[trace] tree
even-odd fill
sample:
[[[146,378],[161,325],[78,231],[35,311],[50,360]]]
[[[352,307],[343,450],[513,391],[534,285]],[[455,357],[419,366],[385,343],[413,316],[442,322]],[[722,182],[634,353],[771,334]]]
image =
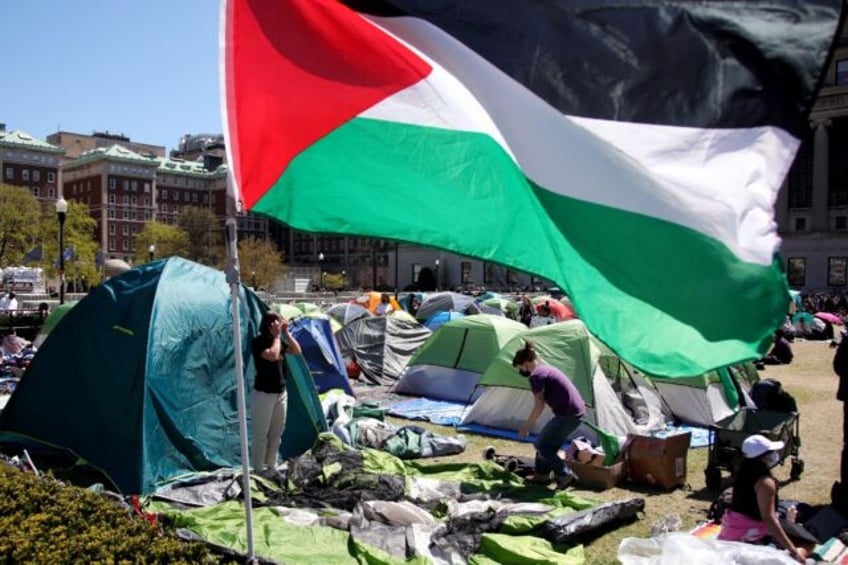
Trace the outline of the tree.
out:
[[[40,233],[39,226],[40,207],[38,201],[26,188],[0,184],[0,267],[12,265],[19,265],[24,255],[40,243],[39,238]]]
[[[191,247],[188,234],[180,227],[153,221],[146,223],[136,238],[136,250],[133,260],[134,264],[141,264],[149,261],[149,248],[151,244],[155,246],[154,258],[177,256],[188,258],[191,251]]]
[[[262,288],[267,289],[272,288],[276,280],[282,276],[285,271],[282,259],[282,254],[271,241],[249,238],[238,242],[238,250],[240,266],[241,278],[244,283],[256,289]]]
[[[223,245],[223,225],[210,209],[194,206],[184,208],[177,225],[184,230],[188,237],[189,243],[187,258],[205,265],[214,266],[221,255],[220,249]]]
[[[96,220],[90,216],[88,205],[70,199],[64,225],[64,247],[67,251],[65,261],[65,278],[68,283],[75,282],[86,287],[100,282],[100,274],[95,262],[99,244],[95,238]],[[59,275],[59,226],[55,207],[46,207],[43,211],[41,219],[42,237],[44,244],[44,257],[41,265],[50,276]]]

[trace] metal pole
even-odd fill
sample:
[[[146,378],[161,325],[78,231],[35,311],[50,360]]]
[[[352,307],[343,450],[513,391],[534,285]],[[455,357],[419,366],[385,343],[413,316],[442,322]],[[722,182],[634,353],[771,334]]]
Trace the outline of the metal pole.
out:
[[[231,289],[231,311],[235,360],[235,376],[237,387],[237,399],[243,483],[243,494],[245,510],[245,518],[247,542],[247,563],[255,562],[254,538],[252,514],[252,502],[250,492],[250,476],[245,393],[242,351],[239,302],[240,278],[237,245],[237,224],[235,216],[235,203],[232,202],[226,221],[227,240],[229,261],[226,273],[227,281]],[[228,176],[228,182],[232,182],[232,178]],[[232,189],[227,192],[233,194]]]
[[[399,284],[399,243],[395,241],[395,247],[394,268],[394,272],[395,300],[398,300]]]
[[[59,226],[59,276],[60,274],[59,300],[60,304],[64,304],[65,290],[64,243],[64,226],[67,210],[67,203],[60,195],[60,199],[56,203]]]

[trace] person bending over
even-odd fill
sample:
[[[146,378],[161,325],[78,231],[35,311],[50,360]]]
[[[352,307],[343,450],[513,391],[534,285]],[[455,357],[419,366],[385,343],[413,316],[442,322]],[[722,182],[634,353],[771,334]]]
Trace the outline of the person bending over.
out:
[[[533,343],[526,340],[524,347],[515,353],[512,363],[522,376],[529,378],[530,386],[534,396],[534,406],[528,418],[519,431],[520,437],[527,437],[547,404],[555,415],[544,426],[536,439],[535,473],[537,477],[544,477],[554,472],[558,488],[565,488],[573,479],[573,474],[557,452],[569,436],[582,422],[585,412],[585,402],[576,387],[564,373],[556,368],[539,362]]]

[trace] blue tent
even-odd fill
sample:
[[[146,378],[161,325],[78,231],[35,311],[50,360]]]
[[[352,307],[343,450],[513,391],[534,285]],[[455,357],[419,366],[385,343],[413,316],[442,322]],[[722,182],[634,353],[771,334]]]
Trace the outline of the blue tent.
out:
[[[463,318],[465,315],[459,312],[453,311],[439,311],[428,318],[423,325],[432,331],[435,331],[444,324],[452,320]]]
[[[292,322],[291,329],[293,335],[300,345],[308,367],[318,392],[322,393],[334,388],[343,389],[349,396],[355,396],[347,377],[346,369],[336,341],[334,337],[329,319],[305,317],[301,317]]]

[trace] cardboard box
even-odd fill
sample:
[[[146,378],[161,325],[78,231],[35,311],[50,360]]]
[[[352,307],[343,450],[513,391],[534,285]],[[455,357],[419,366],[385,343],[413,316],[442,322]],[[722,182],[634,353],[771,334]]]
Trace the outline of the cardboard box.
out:
[[[624,461],[618,462],[608,467],[591,463],[582,463],[572,460],[567,460],[566,463],[573,472],[575,476],[576,483],[584,487],[597,490],[604,490],[612,487],[620,483],[626,475],[626,467]]]
[[[687,456],[691,438],[691,431],[664,437],[648,436],[630,436],[627,441],[626,456],[628,464],[628,477],[633,482],[657,487],[668,490],[685,484],[687,473]]]

